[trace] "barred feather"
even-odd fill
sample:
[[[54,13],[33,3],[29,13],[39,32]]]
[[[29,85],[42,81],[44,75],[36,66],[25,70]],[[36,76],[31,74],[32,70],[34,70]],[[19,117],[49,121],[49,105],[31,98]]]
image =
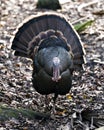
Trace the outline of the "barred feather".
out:
[[[47,39],[47,38],[52,36],[57,37],[63,41],[68,45],[69,45],[71,49],[74,56],[73,63],[74,61],[74,68],[81,68],[83,63],[85,63],[84,57],[85,53],[83,46],[77,33],[74,29],[70,22],[67,21],[62,15],[54,13],[47,13],[37,16],[32,16],[31,19],[28,20],[22,24],[23,25],[19,27],[13,40],[12,49],[16,50],[15,51],[15,55],[19,56],[28,57],[32,58],[31,57],[34,52],[34,48],[38,46],[40,46],[42,40]]]

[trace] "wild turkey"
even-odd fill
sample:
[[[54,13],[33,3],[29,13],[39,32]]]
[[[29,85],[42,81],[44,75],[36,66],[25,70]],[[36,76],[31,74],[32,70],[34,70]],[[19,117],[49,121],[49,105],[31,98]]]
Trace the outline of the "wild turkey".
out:
[[[15,55],[18,56],[27,57],[32,59],[33,63],[33,71],[32,78],[33,86],[39,94],[46,95],[53,93],[54,93],[54,101],[55,101],[58,95],[63,95],[67,94],[72,86],[72,76],[73,70],[79,69],[80,71],[83,67],[84,61],[84,49],[82,44],[78,35],[72,26],[61,14],[51,13],[46,13],[36,16],[32,16],[27,22],[25,21],[18,29],[13,40],[11,48],[15,50]]]

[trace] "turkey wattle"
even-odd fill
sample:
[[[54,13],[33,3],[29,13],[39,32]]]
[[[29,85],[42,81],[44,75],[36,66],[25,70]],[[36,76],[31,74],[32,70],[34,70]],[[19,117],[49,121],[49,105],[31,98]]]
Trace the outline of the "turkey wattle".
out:
[[[67,94],[72,86],[72,76],[73,70],[77,69],[81,70],[84,63],[84,49],[79,37],[75,30],[74,30],[72,26],[62,15],[58,14],[50,13],[51,14],[46,13],[38,16],[34,16],[26,22],[21,25],[18,29],[13,40],[12,46],[11,48],[15,50],[15,55],[18,56],[27,57],[32,59],[33,63],[33,71],[32,78],[33,86],[36,90],[38,92],[41,94],[46,95],[53,93],[55,94],[54,100],[54,102],[58,95],[58,94],[63,95]]]

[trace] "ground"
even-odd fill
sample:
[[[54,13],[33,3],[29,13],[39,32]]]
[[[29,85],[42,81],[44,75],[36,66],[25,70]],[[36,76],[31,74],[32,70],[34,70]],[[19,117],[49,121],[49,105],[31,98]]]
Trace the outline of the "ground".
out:
[[[86,59],[87,63],[84,66],[84,71],[80,72],[75,72],[73,76],[73,86],[69,93],[64,96],[60,96],[57,100],[57,104],[62,107],[62,112],[57,115],[55,119],[42,120],[33,119],[35,120],[30,120],[26,118],[20,117],[23,119],[11,119],[4,122],[0,121],[0,130],[19,130],[17,129],[26,130],[32,130],[36,129],[43,130],[69,130],[73,129],[79,130],[86,129],[94,129],[99,127],[104,126],[104,0],[93,1],[83,0],[70,1],[61,4],[62,8],[59,12],[65,15],[70,22],[74,25],[74,24],[88,20],[94,20],[93,24],[85,30],[79,33],[85,49],[86,53]],[[10,39],[14,36],[14,32],[19,24],[26,18],[31,15],[34,15],[40,12],[44,12],[48,10],[36,9],[36,1],[32,0],[1,0],[1,4],[0,11],[1,9],[0,30],[0,105],[4,106],[8,106],[14,108],[30,108],[28,109],[43,111],[44,107],[44,96],[43,96],[36,92],[32,86],[31,80],[32,70],[32,61],[28,59],[19,57],[15,57],[13,54],[13,50],[11,50],[11,41]],[[83,118],[84,119],[80,119],[82,115]],[[78,114],[80,113],[83,115]]]

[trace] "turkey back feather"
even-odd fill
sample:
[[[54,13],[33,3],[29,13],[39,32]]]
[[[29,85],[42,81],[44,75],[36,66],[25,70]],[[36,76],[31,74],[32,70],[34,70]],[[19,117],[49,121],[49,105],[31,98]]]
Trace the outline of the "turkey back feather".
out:
[[[60,40],[64,43],[63,46],[67,51],[71,50],[69,49],[69,45],[73,54],[74,55],[73,60],[74,69],[78,68],[82,68],[82,64],[85,62],[84,57],[85,52],[83,46],[77,33],[74,29],[73,27],[62,15],[54,13],[45,13],[40,15],[36,16],[33,16],[21,25],[18,29],[12,43],[12,49],[16,50],[15,51],[15,55],[20,56],[31,58],[34,52],[35,48],[42,48],[42,46],[46,46],[45,42],[41,45],[42,41],[45,40],[49,41],[48,40],[49,37]],[[50,43],[46,42],[47,43],[47,47]],[[53,42],[52,44],[54,44]]]

